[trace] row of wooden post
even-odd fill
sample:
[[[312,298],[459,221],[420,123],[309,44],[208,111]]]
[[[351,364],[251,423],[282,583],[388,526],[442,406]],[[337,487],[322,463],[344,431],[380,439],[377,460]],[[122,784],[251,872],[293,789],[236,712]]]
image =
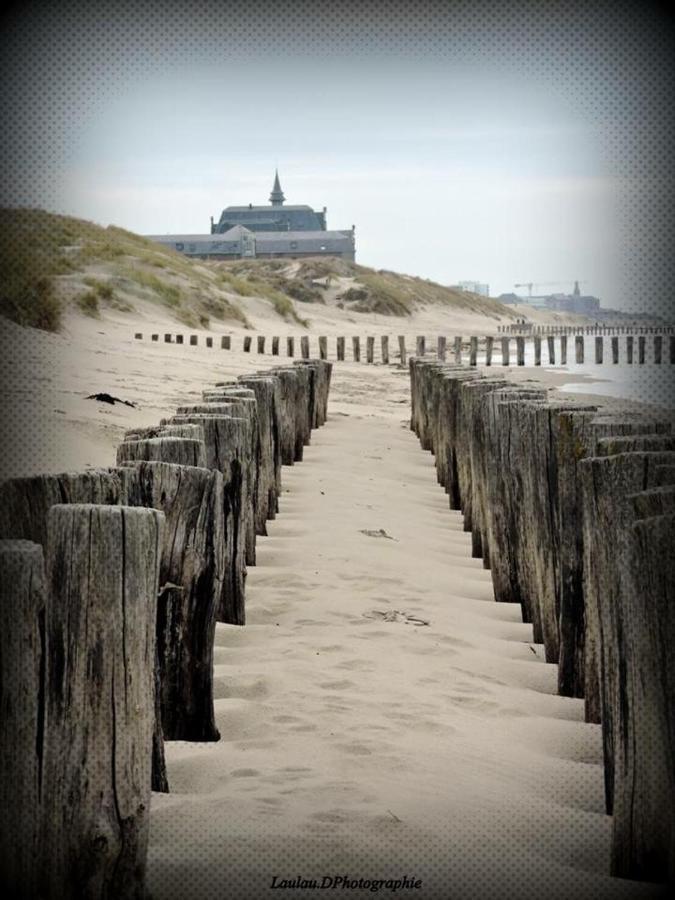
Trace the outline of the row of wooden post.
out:
[[[453,338],[453,354],[455,362],[462,362],[464,350],[468,349],[469,365],[477,365],[480,349],[485,353],[485,366],[493,365],[495,355],[495,337],[489,335],[484,337],[472,336],[467,339],[457,336]],[[547,352],[547,365],[568,365],[568,335],[562,334],[557,339],[560,353],[556,354],[556,336],[552,334],[545,336],[534,334],[532,339],[535,366],[542,365],[542,350],[545,341]],[[498,339],[501,352],[501,363],[505,366],[511,365],[511,340],[515,340],[515,365],[525,365],[527,337],[519,335],[514,338],[503,336]],[[660,365],[664,359],[664,334],[653,334],[653,362]],[[585,336],[577,333],[574,337],[574,362],[581,365],[585,362]],[[629,365],[634,362],[635,336],[628,334],[624,338],[625,360]],[[380,340],[380,362],[385,365],[390,363],[389,336],[381,335]],[[610,352],[612,364],[618,364],[621,360],[619,335],[610,338]],[[637,363],[644,364],[646,360],[647,337],[640,334],[637,338]],[[600,335],[595,337],[594,360],[598,365],[604,363],[604,338]],[[365,363],[375,363],[375,337],[369,335],[366,339]],[[447,338],[439,335],[436,342],[436,358],[444,361],[447,357]],[[351,357],[354,362],[361,362],[361,338],[355,335],[351,340]],[[336,360],[346,360],[346,337],[336,337]],[[310,359],[310,337],[305,335],[300,337],[300,354],[302,359]],[[427,352],[426,336],[416,336],[415,355],[422,358]],[[405,336],[399,336],[397,357],[400,364],[405,364],[407,357]],[[318,336],[319,359],[328,359],[328,337]],[[675,365],[675,333],[668,337],[668,362]],[[295,338],[289,335],[286,339],[286,357],[295,357]],[[280,356],[281,338],[275,335],[271,340],[271,354]],[[258,335],[256,339],[257,354],[266,354],[266,337]],[[247,353],[252,352],[253,336],[245,335],[242,350]],[[221,349],[231,350],[232,346],[231,336],[221,336]],[[213,348],[213,338],[208,335],[205,339],[207,348]],[[198,345],[198,335],[190,335],[190,345]],[[175,343],[183,345],[183,335],[176,335]],[[165,338],[170,342],[174,335],[167,334]],[[143,339],[142,333],[136,333],[136,339]]]
[[[3,715],[3,743],[0,773],[0,878],[7,896],[59,900],[143,897],[151,789],[168,791],[163,740],[212,741],[219,739],[213,701],[213,649],[216,621],[244,625],[246,567],[255,564],[255,541],[278,512],[282,466],[300,461],[313,429],[326,422],[331,363],[309,360],[220,383],[155,427],[130,430],[118,448],[116,468],[8,480],[0,484],[0,705]]]
[[[532,624],[534,641],[542,644],[546,661],[557,666],[559,694],[584,699],[587,723],[602,723],[606,809],[613,817],[610,873],[622,877],[666,882],[675,879],[675,667],[671,664],[675,633],[675,439],[670,420],[640,410],[627,413],[616,403],[554,401],[544,387],[450,364],[411,359],[411,426],[423,446],[435,455],[438,479],[448,494],[451,508],[463,510],[465,530],[471,532],[473,553],[490,569],[496,601],[520,603],[523,620]]]
[[[585,326],[569,325],[557,325],[526,323],[520,323],[497,326],[497,333],[516,335],[521,334],[558,335],[606,335],[623,335],[670,334],[675,333],[675,326],[671,325],[651,326],[638,326],[634,325],[612,326],[589,325]]]

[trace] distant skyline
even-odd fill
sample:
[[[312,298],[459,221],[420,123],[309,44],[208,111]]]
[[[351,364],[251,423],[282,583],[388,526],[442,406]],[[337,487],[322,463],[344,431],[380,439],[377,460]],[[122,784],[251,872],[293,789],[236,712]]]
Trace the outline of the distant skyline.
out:
[[[214,4],[203,0],[196,15],[174,4],[111,4],[106,15],[66,2],[57,14],[41,3],[10,21],[8,76],[15,89],[12,102],[5,100],[10,127],[2,139],[10,164],[3,173],[3,204],[36,205],[142,233],[206,233],[225,205],[267,202],[276,166],[288,202],[328,208],[328,228],[356,228],[357,262],[450,283],[471,279],[489,283],[492,295],[513,290],[517,282],[547,282],[547,291],[571,290],[576,279],[607,306],[659,309],[671,294],[670,269],[655,270],[664,230],[655,231],[653,213],[661,203],[671,164],[661,146],[644,139],[650,127],[659,142],[668,100],[663,84],[651,83],[670,41],[650,7],[643,21],[622,4],[572,5],[567,8],[533,4],[387,3],[344,7],[343,15],[304,4]]]

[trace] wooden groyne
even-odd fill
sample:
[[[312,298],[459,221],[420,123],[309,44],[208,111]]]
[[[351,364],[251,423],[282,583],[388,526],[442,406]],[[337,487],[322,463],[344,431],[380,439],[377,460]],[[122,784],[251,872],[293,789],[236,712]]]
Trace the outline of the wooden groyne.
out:
[[[169,790],[164,761],[164,740],[218,741],[213,700],[213,649],[216,621],[244,625],[246,569],[255,562],[255,540],[279,511],[282,463],[299,462],[313,430],[326,422],[332,363],[305,358],[294,365],[250,375],[204,390],[202,398],[155,426],[128,431],[117,452],[117,466],[109,469],[7,480],[0,486],[0,702],[3,715],[3,762],[0,772],[0,879],[13,898],[145,898],[144,884],[151,790]]]
[[[454,362],[466,361],[473,366],[480,364],[508,366],[514,364],[521,366],[568,366],[568,346],[574,346],[573,364],[675,364],[675,325],[658,328],[543,326],[498,326],[495,334],[462,336],[397,336],[397,351],[390,351],[389,335],[381,335],[377,343],[375,336],[334,337],[331,342],[325,334],[314,338],[304,334],[300,339],[301,358],[306,361],[315,348],[321,360],[351,361],[368,365],[389,365],[391,357],[396,364],[405,365],[409,347],[414,348],[417,359],[428,356],[445,362],[450,339],[452,343]],[[272,355],[279,355],[283,344],[279,336],[273,336],[268,344],[265,336],[257,336],[256,346],[258,354],[265,354],[268,345]],[[294,336],[287,336],[285,344],[287,357],[294,358],[296,345]],[[165,335],[165,342],[184,346],[184,335]],[[253,346],[252,335],[242,337],[242,352],[251,353]],[[220,349],[233,350],[231,336],[222,336]],[[189,347],[199,346],[199,335],[190,335]],[[202,346],[213,350],[213,338],[206,336]],[[143,333],[135,333],[135,340],[143,340]],[[637,342],[637,355],[633,351]]]
[[[662,881],[675,879],[675,704],[675,669],[672,664],[672,648],[675,643],[675,585],[672,548],[675,537],[675,440],[670,421],[648,412],[627,414],[592,403],[556,401],[537,383],[517,382],[460,365],[411,358],[411,428],[435,457],[438,479],[448,493],[450,507],[464,511],[464,529],[471,532],[473,551],[491,571],[496,601],[520,603],[523,621],[532,623],[534,640],[543,644],[547,662],[557,665],[559,694],[585,698],[586,721],[602,723],[607,813],[613,814],[611,873],[626,878]]]

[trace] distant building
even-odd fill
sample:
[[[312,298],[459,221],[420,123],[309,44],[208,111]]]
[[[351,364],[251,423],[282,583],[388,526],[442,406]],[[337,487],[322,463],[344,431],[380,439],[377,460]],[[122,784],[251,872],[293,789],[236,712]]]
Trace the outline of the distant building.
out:
[[[355,228],[329,231],[326,227],[326,207],[319,213],[306,205],[284,206],[285,198],[276,171],[269,206],[231,206],[224,209],[217,224],[211,219],[210,235],[146,235],[152,240],[192,257],[207,259],[274,258],[297,258],[311,256],[324,256],[339,257],[355,261]]]
[[[575,281],[574,289],[572,294],[561,294],[563,293],[522,297],[512,293],[501,294],[497,299],[507,305],[526,305],[540,309],[590,316],[597,315],[602,312],[599,298],[589,295],[581,295],[578,281]]]
[[[489,297],[489,285],[475,281],[460,281],[457,285],[453,285],[452,287],[465,291],[474,293],[482,296]]]

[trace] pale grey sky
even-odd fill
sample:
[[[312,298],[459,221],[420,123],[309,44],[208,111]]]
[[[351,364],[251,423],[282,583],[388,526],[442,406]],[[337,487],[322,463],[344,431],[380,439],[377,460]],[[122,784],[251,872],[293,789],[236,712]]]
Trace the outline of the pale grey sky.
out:
[[[657,202],[661,193],[636,134],[636,109],[641,133],[659,120],[650,85],[640,80],[640,59],[621,54],[626,39],[661,48],[654,26],[622,21],[600,2],[595,22],[573,3],[563,16],[517,2],[506,12],[500,4],[385,3],[344,7],[342,17],[317,5],[204,2],[198,6],[110,4],[106,14],[65,2],[60,15],[17,16],[8,33],[15,49],[8,75],[16,90],[9,111],[16,169],[5,183],[5,202],[36,205],[144,233],[208,231],[209,219],[230,204],[267,202],[277,164],[288,202],[328,208],[328,228],[356,227],[357,261],[450,283],[471,278],[490,283],[492,294],[512,290],[515,282],[561,282],[544,290],[569,290],[577,278],[607,306],[636,306],[636,284],[644,284],[645,209],[632,221],[646,197]],[[654,301],[666,278],[661,271],[647,294]]]

